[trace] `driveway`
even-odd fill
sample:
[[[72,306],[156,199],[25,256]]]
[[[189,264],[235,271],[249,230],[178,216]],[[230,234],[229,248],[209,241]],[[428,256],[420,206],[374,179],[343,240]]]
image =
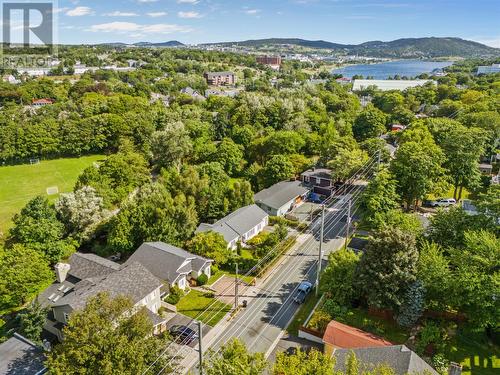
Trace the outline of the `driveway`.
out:
[[[210,287],[215,290],[215,297],[227,304],[234,306],[235,298],[235,277],[224,275],[217,280],[214,284]],[[239,305],[244,300],[255,296],[255,294],[251,294],[252,292],[252,287],[247,284],[243,281],[239,279],[238,289],[239,301]]]
[[[311,213],[316,214],[314,213],[319,213],[321,209],[321,204],[306,201],[294,209],[291,213],[293,216],[297,217],[299,221],[307,221],[309,222],[311,218]]]
[[[173,326],[178,325],[183,325],[188,326],[193,329],[194,329],[195,325],[191,324],[192,320],[193,319],[189,317],[179,313],[178,312],[175,316],[166,323],[167,330],[170,330]],[[204,336],[209,332],[212,327],[209,326],[202,323],[202,335]],[[198,341],[196,340],[189,345],[191,347],[195,347],[198,345]]]
[[[319,351],[323,351],[323,345],[318,343],[303,339],[293,335],[285,334],[279,341],[274,349],[269,356],[268,360],[273,363],[275,362],[277,353],[281,352],[285,352],[289,354],[292,354],[296,352],[299,347],[303,351],[309,351],[315,349]]]

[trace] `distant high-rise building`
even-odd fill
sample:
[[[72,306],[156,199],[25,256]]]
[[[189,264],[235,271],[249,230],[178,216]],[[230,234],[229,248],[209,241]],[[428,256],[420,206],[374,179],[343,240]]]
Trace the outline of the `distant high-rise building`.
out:
[[[257,56],[256,59],[257,63],[271,67],[273,69],[277,70],[281,67],[282,60],[280,56],[271,56],[263,55],[261,56]]]
[[[276,66],[280,66],[282,62],[282,60],[280,56],[269,56],[265,55],[263,56],[257,56],[256,59],[257,63],[264,65]]]

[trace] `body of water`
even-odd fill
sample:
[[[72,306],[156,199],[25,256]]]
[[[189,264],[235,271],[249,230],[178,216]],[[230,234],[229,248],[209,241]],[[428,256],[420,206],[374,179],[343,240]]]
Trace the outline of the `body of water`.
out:
[[[436,69],[441,69],[454,63],[450,61],[435,61],[413,60],[401,60],[395,61],[372,64],[360,64],[348,66],[341,68],[332,70],[332,73],[337,74],[341,74],[345,77],[350,78],[355,75],[361,75],[365,78],[371,76],[375,79],[386,79],[395,75],[410,77],[414,77],[424,73],[429,73]]]

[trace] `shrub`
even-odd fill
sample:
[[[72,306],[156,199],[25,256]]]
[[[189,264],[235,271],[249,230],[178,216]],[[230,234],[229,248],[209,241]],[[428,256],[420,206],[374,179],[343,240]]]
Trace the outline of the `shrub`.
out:
[[[441,374],[447,374],[450,363],[450,361],[446,358],[445,358],[443,354],[439,353],[432,357],[432,365],[436,370],[438,372]]]
[[[197,281],[197,285],[201,286],[206,284],[208,281],[208,276],[204,273],[199,276],[198,275]]]
[[[211,268],[211,274],[214,275],[219,272],[219,267],[216,265],[212,264],[210,270]]]
[[[331,317],[326,311],[319,309],[314,312],[308,324],[308,327],[316,330],[320,332],[324,332],[325,331],[327,326],[331,320]]]
[[[341,306],[338,303],[331,299],[326,299],[324,303],[323,302],[322,310],[323,310],[329,314],[332,319],[339,320],[344,320],[348,311],[347,307]]]
[[[417,352],[422,355],[431,344],[438,350],[444,348],[444,335],[440,327],[435,323],[431,321],[427,321],[424,326],[422,330],[420,331],[418,340],[416,346]]]
[[[170,303],[168,304],[176,305],[179,301],[183,294],[182,290],[177,286],[176,287],[175,285],[170,288],[170,292],[168,296],[165,298],[165,302]]]
[[[421,281],[418,280],[411,284],[406,293],[403,304],[400,309],[399,313],[396,319],[398,324],[404,327],[412,327],[418,320],[422,316],[423,304],[424,306],[425,289],[423,286]]]

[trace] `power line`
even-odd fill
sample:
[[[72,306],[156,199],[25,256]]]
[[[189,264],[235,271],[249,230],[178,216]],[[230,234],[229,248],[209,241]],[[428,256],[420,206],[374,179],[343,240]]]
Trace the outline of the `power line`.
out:
[[[225,307],[222,307],[215,313],[209,310],[213,305],[219,302],[218,300],[213,302],[208,306],[187,324],[188,328],[191,324],[196,324],[196,321],[200,319],[203,314],[210,312],[214,315],[206,322],[210,322],[216,315],[222,311]],[[357,175],[371,167],[375,161],[372,157],[376,155],[376,152],[371,158],[366,161],[343,185],[349,184],[355,181]],[[281,244],[280,242],[263,258],[244,275],[246,276],[250,276],[250,274],[258,269],[267,259],[271,257]],[[155,360],[142,374],[143,375],[147,373],[161,357],[165,355],[166,353],[175,343],[173,340]],[[300,231],[299,234],[309,231],[313,232],[317,224],[316,220],[317,216],[311,220],[310,226]],[[181,346],[172,359],[176,359],[178,353],[187,348]],[[333,201],[336,196],[332,195],[324,201],[324,203]],[[185,344],[190,338],[186,338],[185,340],[181,341],[180,345]],[[229,286],[220,294],[222,294],[229,290],[233,286]],[[283,250],[284,253],[287,250]]]

